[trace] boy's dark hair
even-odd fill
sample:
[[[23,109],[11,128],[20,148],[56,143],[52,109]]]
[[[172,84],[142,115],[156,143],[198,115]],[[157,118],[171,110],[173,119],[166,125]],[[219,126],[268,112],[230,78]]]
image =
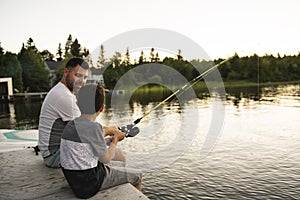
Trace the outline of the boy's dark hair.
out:
[[[82,58],[76,57],[72,58],[67,62],[67,63],[65,67],[69,69],[73,69],[74,68],[78,65],[79,65],[84,69],[86,70],[89,69],[89,66]]]
[[[79,90],[78,97],[78,106],[82,114],[93,114],[99,111],[99,110],[104,103],[105,96],[104,89],[101,85],[93,84],[89,84],[84,86]]]

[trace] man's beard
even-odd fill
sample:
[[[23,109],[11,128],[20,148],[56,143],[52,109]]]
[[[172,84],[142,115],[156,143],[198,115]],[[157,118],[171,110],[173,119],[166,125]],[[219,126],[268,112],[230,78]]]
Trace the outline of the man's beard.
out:
[[[66,77],[66,85],[68,89],[72,92],[73,92],[74,88],[74,84],[73,86],[74,82],[73,84],[70,79],[70,75],[68,74]]]
[[[66,83],[67,87],[72,93],[77,94],[82,85],[82,84],[79,83],[81,82],[75,82],[77,81],[72,82],[70,78],[70,77],[69,73],[66,77]],[[79,87],[76,87],[76,83],[78,86]]]

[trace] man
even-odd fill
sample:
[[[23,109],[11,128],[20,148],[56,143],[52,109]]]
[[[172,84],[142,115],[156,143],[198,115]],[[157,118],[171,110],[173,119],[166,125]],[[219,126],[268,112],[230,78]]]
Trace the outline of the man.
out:
[[[83,59],[79,58],[71,58],[67,63],[64,69],[63,77],[61,78],[60,82],[55,85],[49,92],[46,97],[43,103],[40,114],[38,131],[39,129],[39,137],[38,146],[44,159],[45,164],[50,167],[60,167],[60,150],[59,152],[60,145],[61,135],[65,126],[67,122],[74,119],[75,117],[79,117],[81,114],[76,102],[76,98],[74,94],[77,91],[85,84],[88,73],[89,66]]]

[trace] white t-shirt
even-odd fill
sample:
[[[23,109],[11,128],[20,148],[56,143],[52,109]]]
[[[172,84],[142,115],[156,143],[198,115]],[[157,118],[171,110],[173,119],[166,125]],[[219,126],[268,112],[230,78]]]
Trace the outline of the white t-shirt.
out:
[[[80,111],[77,105],[77,101],[75,95],[62,83],[60,82],[52,88],[47,95],[43,103],[40,114],[39,123],[39,138],[38,145],[40,150],[43,157],[49,156],[51,154],[55,153],[60,147],[60,142],[62,133],[64,128],[68,121],[72,120],[80,116]]]

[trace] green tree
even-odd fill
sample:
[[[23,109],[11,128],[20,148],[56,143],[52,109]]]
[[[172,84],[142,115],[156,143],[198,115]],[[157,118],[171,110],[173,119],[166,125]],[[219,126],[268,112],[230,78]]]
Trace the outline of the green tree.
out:
[[[45,64],[43,60],[41,55],[28,45],[26,49],[24,45],[18,55],[18,59],[21,65],[22,69],[22,74],[23,84],[26,91],[37,92],[44,91],[48,91],[49,87],[49,71],[45,68]]]
[[[142,50],[139,58],[138,64],[142,64],[146,62],[146,57],[145,59],[144,53]]]
[[[151,48],[150,53],[150,57],[149,58],[151,63],[154,62],[155,62],[155,55],[154,48]]]
[[[117,68],[120,67],[121,62],[122,60],[122,56],[120,52],[115,52],[115,53],[110,60],[110,64],[111,63],[113,68]]]
[[[26,46],[24,46],[28,49],[32,49],[36,54],[38,51],[38,49],[36,47],[34,42],[32,38],[29,38],[27,41]]]
[[[113,89],[115,85],[119,79],[120,76],[117,69],[111,64],[110,64],[105,70],[103,74],[104,82],[105,86],[110,89]]]
[[[157,52],[155,56],[155,58],[154,62],[160,62],[160,58],[158,52]]]
[[[81,49],[81,45],[79,43],[77,39],[75,39],[73,43],[71,45],[71,51],[70,49],[71,54],[75,57],[82,57]]]
[[[40,53],[44,61],[53,61],[54,57],[54,55],[50,52],[48,50],[44,50]]]
[[[69,35],[66,42],[65,46],[65,50],[64,57],[67,57],[71,50],[71,46],[73,42],[72,40],[72,36],[70,33]]]
[[[82,56],[84,57],[88,57],[90,54],[89,50],[85,47],[83,49]]]
[[[63,60],[62,55],[63,57],[63,52],[61,47],[61,43],[59,43],[58,49],[56,55],[58,56],[57,61],[62,61]]]
[[[104,53],[105,53],[104,47],[101,43],[100,50],[97,62],[97,68],[101,69],[101,68],[105,67],[106,63],[106,61]]]
[[[178,50],[178,54],[176,55],[177,59],[178,60],[182,60],[183,58],[181,54],[182,54],[182,52],[179,48]]]
[[[23,92],[22,70],[21,66],[17,58],[17,55],[9,52],[5,52],[7,53],[0,55],[0,77],[12,77],[13,83],[13,87],[18,90],[16,91]]]
[[[124,66],[130,66],[131,64],[130,56],[129,49],[128,47],[126,50],[125,57],[123,62]]]
[[[4,54],[4,50],[1,45],[1,41],[0,44],[0,55],[3,55]]]
[[[82,55],[84,60],[88,63],[90,68],[93,67],[93,62],[90,54],[88,49],[86,48],[84,48],[83,51]]]

